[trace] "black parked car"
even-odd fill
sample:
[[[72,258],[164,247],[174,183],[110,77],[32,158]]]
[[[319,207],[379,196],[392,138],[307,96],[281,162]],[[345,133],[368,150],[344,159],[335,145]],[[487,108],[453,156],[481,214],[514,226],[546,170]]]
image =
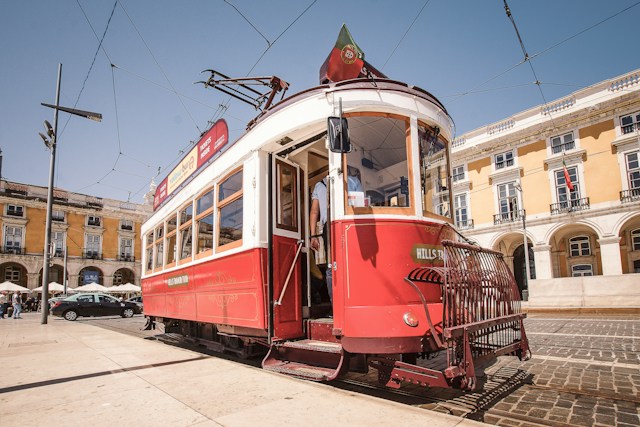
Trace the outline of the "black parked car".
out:
[[[53,315],[63,317],[67,320],[72,321],[76,320],[80,316],[106,316],[119,315],[126,318],[129,318],[142,312],[136,303],[119,300],[112,296],[99,293],[85,293],[71,296],[63,300],[57,301],[49,311]]]

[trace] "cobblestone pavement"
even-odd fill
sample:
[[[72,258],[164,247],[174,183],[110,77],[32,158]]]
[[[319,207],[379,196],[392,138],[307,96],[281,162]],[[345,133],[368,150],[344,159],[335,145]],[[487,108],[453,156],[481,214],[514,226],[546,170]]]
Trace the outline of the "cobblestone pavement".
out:
[[[514,427],[552,426],[634,427],[640,426],[640,317],[631,315],[582,315],[530,314],[525,325],[533,356],[531,360],[524,362],[512,357],[502,357],[493,365],[485,369],[486,376],[480,380],[482,389],[471,394],[449,389],[428,389],[402,385],[406,398],[390,397],[405,403],[475,419],[499,426]],[[145,319],[137,316],[132,319],[111,318],[84,320],[100,326],[144,337],[156,335],[158,331],[141,331]],[[377,379],[375,372],[371,372],[366,377]]]
[[[627,427],[640,425],[640,319],[636,316],[605,316],[583,315],[570,316],[530,315],[525,324],[533,355],[532,360],[525,362],[506,358],[487,371],[488,378],[499,376],[504,372],[526,374],[521,384],[516,384],[510,392],[484,408],[480,417],[483,421],[501,426],[536,425],[610,426]]]

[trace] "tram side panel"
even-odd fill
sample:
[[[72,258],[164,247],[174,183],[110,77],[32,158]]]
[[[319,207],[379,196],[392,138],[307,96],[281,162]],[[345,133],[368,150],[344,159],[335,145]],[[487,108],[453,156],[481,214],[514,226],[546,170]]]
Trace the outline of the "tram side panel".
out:
[[[265,330],[267,325],[265,302],[266,249],[255,248],[148,278],[143,280],[143,290],[145,305],[145,314],[151,316],[195,321],[199,322],[230,325]]]
[[[334,309],[335,325],[342,333],[342,342],[345,349],[355,353],[402,353],[427,351],[421,338],[431,332],[424,306],[418,293],[404,279],[411,270],[420,266],[443,266],[441,240],[448,238],[450,229],[442,224],[419,221],[357,219],[349,221],[336,221],[334,225],[335,241],[343,243],[333,246],[339,268],[334,274],[334,285],[335,305]],[[442,291],[439,285],[421,282],[418,286],[426,301],[430,319],[438,333],[442,333],[443,310]],[[417,320],[417,325],[408,325],[405,315]]]

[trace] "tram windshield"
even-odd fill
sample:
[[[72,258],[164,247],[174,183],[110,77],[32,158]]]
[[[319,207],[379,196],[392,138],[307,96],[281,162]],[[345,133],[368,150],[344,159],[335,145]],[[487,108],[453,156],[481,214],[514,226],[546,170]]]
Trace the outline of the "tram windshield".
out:
[[[410,126],[408,118],[386,114],[349,116],[349,133],[352,146],[352,151],[346,155],[346,179],[347,205],[356,213],[367,213],[371,207],[412,208],[415,203],[412,193],[410,172],[420,170],[420,189],[414,193],[422,197],[423,215],[428,216],[435,214],[440,216],[451,217],[447,173],[447,154],[446,145],[435,129],[422,124],[418,124],[419,159],[412,168]]]
[[[409,178],[408,156],[409,126],[408,119],[391,117],[387,115],[377,116],[363,116],[349,117],[349,133],[353,151],[346,155],[347,167],[347,202],[350,207],[411,207],[411,201],[408,184]]]

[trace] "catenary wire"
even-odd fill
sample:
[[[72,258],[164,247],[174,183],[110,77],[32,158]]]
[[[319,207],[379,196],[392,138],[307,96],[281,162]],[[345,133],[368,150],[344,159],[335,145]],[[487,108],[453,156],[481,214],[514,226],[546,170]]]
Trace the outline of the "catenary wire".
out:
[[[381,68],[383,71],[389,61],[396,51],[399,46],[405,38],[423,11],[429,3],[432,0],[427,0],[417,14],[405,32],[392,51],[386,60]]]

